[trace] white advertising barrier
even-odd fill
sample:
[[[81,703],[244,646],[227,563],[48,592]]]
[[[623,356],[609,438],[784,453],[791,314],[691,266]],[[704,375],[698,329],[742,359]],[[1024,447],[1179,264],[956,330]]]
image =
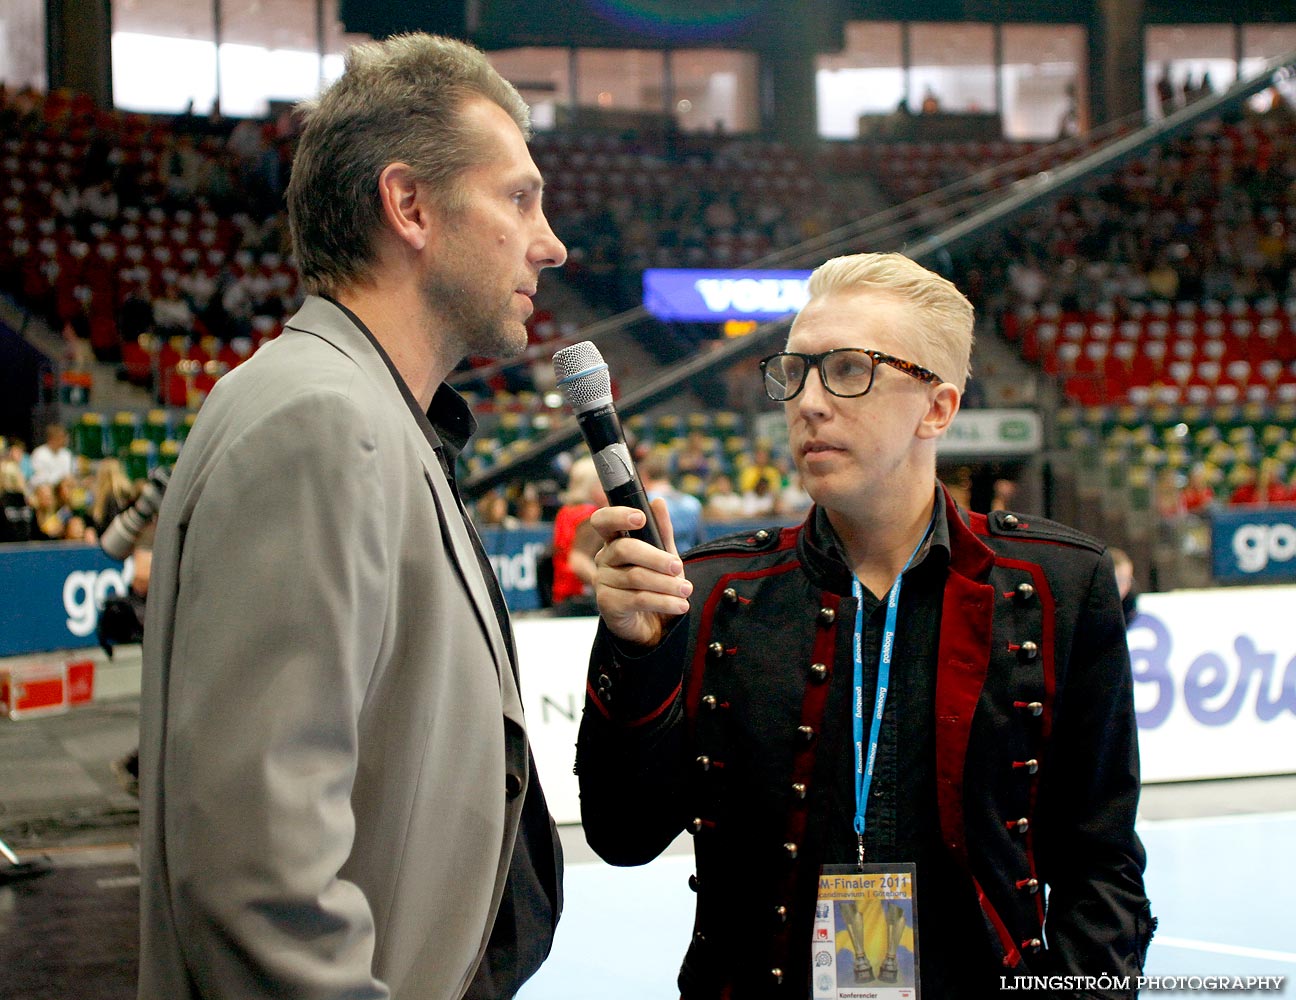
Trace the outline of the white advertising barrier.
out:
[[[576,741],[584,702],[587,670],[598,619],[592,617],[547,619],[514,617],[513,622],[519,661],[522,692],[528,732],[537,768],[551,812],[557,823],[580,823],[578,784],[574,771]]]
[[[1218,589],[1141,595],[1139,615],[1129,632],[1143,780],[1153,782],[1296,773],[1296,587]],[[592,618],[552,619],[514,618],[528,728],[538,768],[554,818],[561,823],[579,823],[578,787],[573,768],[588,659],[597,620]]]
[[[1138,712],[1143,780],[1153,782],[1296,772],[1296,587],[1262,588],[1233,588],[1143,595],[1139,599],[1140,613],[1129,632],[1136,708]]]

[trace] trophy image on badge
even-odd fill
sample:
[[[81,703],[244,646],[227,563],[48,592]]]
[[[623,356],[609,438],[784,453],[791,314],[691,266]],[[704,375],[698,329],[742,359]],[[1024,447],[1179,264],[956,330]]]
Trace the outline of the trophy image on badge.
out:
[[[899,904],[888,901],[882,904],[887,934],[887,951],[878,973],[878,977],[883,983],[897,983],[899,970],[897,959],[897,951],[905,929],[905,917],[903,909]]]
[[[855,900],[842,902],[841,910],[850,938],[854,955],[854,975],[856,984],[864,984],[873,982],[875,977],[871,964],[865,952],[865,941],[864,914]]]

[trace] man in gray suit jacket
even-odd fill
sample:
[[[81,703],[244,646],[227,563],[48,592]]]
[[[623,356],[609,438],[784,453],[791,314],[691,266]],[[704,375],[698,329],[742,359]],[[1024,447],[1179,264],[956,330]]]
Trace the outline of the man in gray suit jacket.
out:
[[[547,955],[561,905],[561,854],[529,751],[507,609],[454,485],[453,464],[475,426],[469,410],[443,379],[467,355],[508,356],[520,353],[540,271],[566,259],[541,207],[542,179],[527,150],[528,108],[476,49],[446,39],[414,34],[352,49],[344,76],[307,110],[288,195],[295,254],[309,296],[282,335],[217,384],[186,443],[168,488],[157,531],[142,695],[141,826],[142,908],[141,998],[325,998],[425,1000],[511,996]]]

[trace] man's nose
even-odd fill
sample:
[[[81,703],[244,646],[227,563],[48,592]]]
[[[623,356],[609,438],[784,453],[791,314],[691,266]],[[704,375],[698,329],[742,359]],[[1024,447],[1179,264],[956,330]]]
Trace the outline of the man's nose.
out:
[[[532,246],[531,260],[539,269],[562,266],[567,258],[567,250],[565,246],[553,231],[546,217],[542,214],[540,218],[541,226],[541,231]]]
[[[823,382],[822,370],[819,365],[813,365],[806,373],[801,391],[794,401],[802,412],[811,413],[817,413],[824,412],[828,405],[829,394],[826,389]]]

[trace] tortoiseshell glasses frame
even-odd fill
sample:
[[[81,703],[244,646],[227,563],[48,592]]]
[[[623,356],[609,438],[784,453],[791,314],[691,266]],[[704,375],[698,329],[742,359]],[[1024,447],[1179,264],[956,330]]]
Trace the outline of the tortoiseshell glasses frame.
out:
[[[888,365],[924,383],[940,383],[944,381],[938,374],[913,362],[872,349],[852,348],[839,348],[816,354],[781,352],[762,359],[760,364],[765,392],[773,401],[784,402],[794,399],[803,389],[811,368],[818,368],[825,391],[841,398],[854,398],[866,395],[871,390],[878,365]]]

